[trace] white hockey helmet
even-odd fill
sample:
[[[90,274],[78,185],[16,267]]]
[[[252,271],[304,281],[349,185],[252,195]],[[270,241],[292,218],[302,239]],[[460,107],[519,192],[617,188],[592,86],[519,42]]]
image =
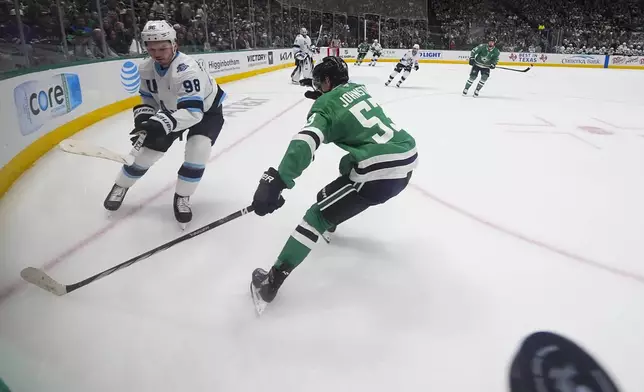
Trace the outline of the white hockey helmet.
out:
[[[141,38],[144,43],[151,42],[156,42],[169,41],[173,44],[177,43],[176,42],[176,31],[167,21],[163,20],[151,20],[146,23],[141,33]]]
[[[306,36],[308,33],[307,29],[303,27],[300,30],[300,34],[304,36]]]
[[[421,49],[420,48],[419,44],[414,44],[413,47],[413,49],[417,50]]]

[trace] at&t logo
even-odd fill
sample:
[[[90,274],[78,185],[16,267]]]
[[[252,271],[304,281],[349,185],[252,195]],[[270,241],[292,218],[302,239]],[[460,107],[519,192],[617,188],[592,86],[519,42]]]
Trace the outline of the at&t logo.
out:
[[[138,66],[134,62],[130,61],[126,61],[122,66],[120,75],[121,79],[121,83],[124,88],[128,93],[133,94],[138,92],[140,86],[141,80]]]

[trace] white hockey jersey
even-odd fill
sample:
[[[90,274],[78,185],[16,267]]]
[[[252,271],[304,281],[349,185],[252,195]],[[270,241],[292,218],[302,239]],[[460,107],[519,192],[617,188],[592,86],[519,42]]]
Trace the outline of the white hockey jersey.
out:
[[[417,66],[418,64],[418,59],[420,54],[420,50],[414,55],[411,49],[406,54],[401,58],[400,63],[406,66]]]
[[[371,47],[372,52],[375,53],[381,53],[382,51],[382,46],[378,43],[373,43]]]
[[[178,51],[169,67],[164,69],[151,58],[144,61],[139,68],[141,83],[139,91],[143,103],[134,108],[134,115],[135,125],[139,121],[146,120],[151,117],[163,124],[166,129],[166,133],[182,131],[193,126],[201,121],[205,112],[222,104],[225,94],[203,68],[191,57]]]
[[[302,52],[303,53],[310,57],[314,55],[311,46],[311,38],[308,36],[303,36],[302,34],[298,34],[295,39],[293,46],[293,52],[294,56],[298,56],[298,53]]]

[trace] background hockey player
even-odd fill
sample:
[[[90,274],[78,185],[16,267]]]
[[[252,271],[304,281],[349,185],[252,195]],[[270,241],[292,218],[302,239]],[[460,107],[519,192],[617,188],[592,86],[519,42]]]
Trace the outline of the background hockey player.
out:
[[[490,76],[490,70],[495,68],[499,60],[500,51],[495,47],[495,38],[490,38],[488,45],[480,44],[471,51],[469,63],[472,67],[469,78],[463,91],[463,95],[467,95],[469,89],[478,77],[478,73],[481,72],[481,78],[473,94],[476,98]]]
[[[319,238],[328,231],[372,206],[384,203],[397,195],[406,187],[417,164],[416,142],[411,135],[394,124],[369,94],[364,85],[349,83],[348,67],[341,58],[329,56],[314,68],[313,81],[316,95],[305,95],[316,99],[309,113],[305,126],[293,137],[277,169],[271,167],[263,175],[254,196],[253,205],[256,214],[262,216],[273,212],[286,202],[281,194],[284,189],[294,187],[295,181],[312,162],[316,150],[324,143],[332,143],[348,152],[341,160],[339,165],[340,177],[324,187],[317,195],[317,202],[311,206],[284,246],[275,263],[268,272],[258,267],[252,274],[251,293],[260,314],[267,303],[273,300],[285,279],[307,256]]]
[[[303,84],[307,84],[306,81],[312,79],[313,61],[313,54],[315,49],[311,44],[311,39],[308,35],[306,28],[302,28],[296,38],[293,45],[293,51],[296,64],[296,67],[291,75],[292,81],[294,84],[298,84],[302,81]]]
[[[396,85],[398,88],[405,81],[411,72],[413,66],[414,70],[419,70],[418,56],[419,58],[419,45],[415,44],[411,50],[410,50],[404,55],[396,66],[393,72],[390,74],[389,79],[385,84],[387,87],[399,73],[404,70],[404,71],[400,79]]]
[[[366,40],[358,45],[358,55],[356,61],[354,65],[360,66],[367,54],[370,49],[370,45],[368,44]]]
[[[369,66],[374,66],[381,55],[382,51],[382,47],[379,43],[377,39],[374,39],[373,43],[371,47],[372,54],[372,58],[370,63]]]
[[[133,165],[123,167],[118,175],[115,183],[104,202],[104,206],[107,210],[114,211],[120,207],[127,192],[169,148],[177,138],[181,137],[185,129],[190,128],[185,147],[185,161],[179,169],[173,206],[175,218],[184,227],[193,217],[188,199],[195,191],[203,174],[212,149],[225,121],[221,105],[225,95],[223,91],[198,64],[193,58],[177,51],[175,29],[165,21],[148,21],[141,32],[141,38],[146,46],[150,58],[143,61],[139,68],[141,80],[140,94],[143,102],[133,108],[135,130],[131,132],[133,143],[143,131],[146,136],[141,149]]]

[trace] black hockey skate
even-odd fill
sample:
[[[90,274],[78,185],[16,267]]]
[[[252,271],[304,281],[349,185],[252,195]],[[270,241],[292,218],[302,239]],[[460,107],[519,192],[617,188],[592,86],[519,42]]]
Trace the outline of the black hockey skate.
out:
[[[119,209],[122,203],[129,188],[125,188],[114,184],[111,190],[104,201],[104,208],[109,211],[115,211]]]
[[[326,232],[322,234],[322,238],[328,243],[330,243],[331,240],[330,235],[329,233],[333,233],[336,231],[337,227],[338,226],[334,226],[330,228],[326,230]]]
[[[174,208],[174,214],[177,221],[182,229],[184,231],[187,225],[192,219],[192,212],[189,203],[189,196],[181,196],[175,193],[173,206]]]
[[[253,301],[258,317],[262,314],[268,304],[273,301],[276,296],[279,289],[292,270],[289,269],[279,270],[274,266],[267,272],[260,268],[255,269],[252,274],[252,278],[250,286],[251,297]]]

